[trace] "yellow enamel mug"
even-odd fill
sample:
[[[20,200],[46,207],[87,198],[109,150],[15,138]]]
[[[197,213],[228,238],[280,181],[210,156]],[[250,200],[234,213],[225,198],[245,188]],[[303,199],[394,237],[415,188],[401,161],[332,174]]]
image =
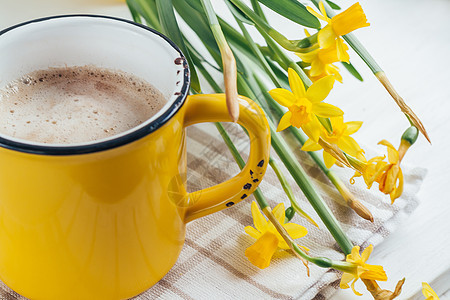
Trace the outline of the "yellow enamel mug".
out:
[[[268,125],[263,113],[255,103],[244,97],[240,98],[240,123],[248,130],[250,141],[250,155],[246,166],[237,176],[216,186],[192,193],[186,193],[186,126],[202,122],[229,122],[224,95],[205,95],[187,96],[189,85],[189,68],[180,50],[166,37],[144,26],[125,20],[110,17],[85,15],[46,17],[0,31],[0,83],[4,84],[34,70],[58,66],[92,65],[129,72],[151,83],[165,95],[168,102],[155,116],[133,129],[103,140],[80,144],[42,144],[0,135],[0,279],[17,292],[32,299],[126,299],[145,291],[163,277],[175,263],[184,242],[186,223],[199,217],[224,209],[245,198],[254,191],[265,172],[269,157],[270,137]]]

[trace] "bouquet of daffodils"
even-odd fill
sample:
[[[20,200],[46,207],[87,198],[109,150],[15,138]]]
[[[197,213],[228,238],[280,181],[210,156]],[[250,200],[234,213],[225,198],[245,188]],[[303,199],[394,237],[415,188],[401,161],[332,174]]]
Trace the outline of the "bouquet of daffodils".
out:
[[[271,130],[272,146],[346,256],[346,261],[334,261],[324,257],[315,257],[308,255],[308,249],[297,244],[295,240],[308,234],[305,227],[289,222],[296,213],[317,226],[313,219],[302,210],[276,161],[270,158],[270,163],[292,205],[286,209],[282,203],[271,209],[259,188],[254,193],[257,203],[253,202],[251,208],[255,227],[248,226],[244,230],[257,241],[244,252],[251,263],[260,268],[269,267],[272,256],[278,248],[289,249],[304,263],[307,273],[309,263],[325,268],[333,268],[343,272],[340,287],[345,289],[351,287],[356,295],[361,295],[353,286],[360,278],[375,299],[393,299],[400,294],[404,279],[398,282],[393,291],[381,289],[377,282],[389,279],[382,266],[367,264],[373,245],[360,252],[360,247],[351,243],[333,214],[319,195],[279,131],[289,130],[298,142],[298,147],[308,152],[343,197],[350,208],[363,218],[373,222],[373,217],[369,210],[349,192],[343,183],[330,168],[334,165],[355,170],[353,177],[348,179],[352,184],[357,180],[363,180],[369,189],[375,184],[383,194],[389,195],[392,204],[403,192],[403,178],[401,163],[407,151],[415,142],[420,132],[429,141],[426,130],[419,119],[398,94],[381,68],[351,32],[369,25],[361,5],[356,3],[344,10],[331,1],[311,0],[310,6],[305,6],[296,0],[250,0],[251,7],[241,0],[224,0],[235,18],[240,29],[235,28],[216,15],[211,0],[126,0],[135,21],[146,25],[167,35],[178,45],[185,55],[190,67],[192,93],[202,93],[198,73],[202,75],[216,92],[224,92],[208,71],[209,65],[223,72],[227,103],[232,121],[238,121],[237,97],[238,93],[253,99],[265,110]],[[350,46],[366,64],[388,92],[409,121],[410,125],[401,137],[399,147],[395,148],[389,141],[383,140],[378,143],[386,147],[387,155],[368,158],[352,135],[360,129],[362,121],[344,121],[344,112],[339,108],[326,102],[326,98],[335,84],[343,83],[337,63],[361,81],[361,76],[351,63],[348,51]],[[290,40],[271,26],[262,9],[261,4],[304,28],[305,37],[297,40]],[[205,45],[213,61],[209,61],[196,49],[179,28],[175,11],[181,17]],[[240,167],[244,167],[244,162],[223,126],[218,122],[216,126]],[[265,45],[257,44],[248,31],[248,26],[255,27],[265,41]],[[428,296],[433,296],[430,286],[424,285]],[[314,151],[323,149],[323,159]]]

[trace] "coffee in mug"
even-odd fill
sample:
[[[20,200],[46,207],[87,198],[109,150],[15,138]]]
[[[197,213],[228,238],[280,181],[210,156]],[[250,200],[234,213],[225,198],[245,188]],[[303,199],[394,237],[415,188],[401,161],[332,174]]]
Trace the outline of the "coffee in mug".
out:
[[[53,144],[70,144],[90,142],[107,138],[131,129],[148,120],[160,110],[167,102],[162,93],[149,83],[129,73],[92,66],[82,66],[78,67],[52,68],[32,72],[10,83],[0,91],[1,104],[0,109],[0,133],[13,137],[29,141]]]

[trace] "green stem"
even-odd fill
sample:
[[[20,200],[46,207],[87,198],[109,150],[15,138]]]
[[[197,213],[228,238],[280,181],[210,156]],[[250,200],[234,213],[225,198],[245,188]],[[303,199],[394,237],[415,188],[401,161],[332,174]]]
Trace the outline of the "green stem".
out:
[[[211,30],[218,45],[220,50],[222,51],[223,47],[227,44],[227,42],[218,21],[217,17],[210,1],[211,0],[201,0],[201,2],[206,13],[206,14]]]
[[[271,158],[270,157],[269,162],[269,163],[276,174],[284,190],[290,201],[291,205],[295,211],[297,213],[301,216],[303,217],[309,222],[314,225],[314,226],[319,227],[317,223],[302,209],[296,199],[290,186],[280,168],[277,162]]]

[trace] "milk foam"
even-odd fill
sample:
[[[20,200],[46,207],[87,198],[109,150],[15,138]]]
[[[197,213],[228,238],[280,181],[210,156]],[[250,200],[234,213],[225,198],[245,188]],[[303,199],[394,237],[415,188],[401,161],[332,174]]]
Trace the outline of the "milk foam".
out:
[[[0,132],[5,135],[30,141],[55,144],[67,144],[84,143],[106,138],[123,132],[133,128],[149,119],[163,107],[166,101],[161,93],[149,83],[127,73],[88,66],[78,67],[56,68],[35,71],[18,80],[13,81],[0,91]]]

